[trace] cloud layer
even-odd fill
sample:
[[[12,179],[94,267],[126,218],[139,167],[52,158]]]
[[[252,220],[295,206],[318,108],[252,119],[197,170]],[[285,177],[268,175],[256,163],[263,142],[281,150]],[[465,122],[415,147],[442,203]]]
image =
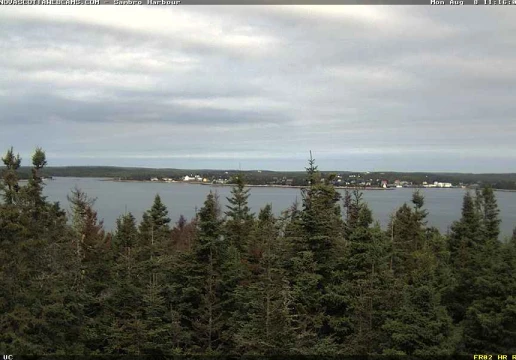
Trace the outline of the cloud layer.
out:
[[[5,7],[0,14],[0,57],[3,65],[0,74],[0,144],[4,148],[13,145],[26,159],[36,144],[46,149],[51,165],[121,165],[163,167],[241,168],[302,170],[309,150],[313,150],[322,169],[363,170],[515,172],[516,130],[514,93],[516,46],[513,8],[373,6],[302,6],[46,7]]]

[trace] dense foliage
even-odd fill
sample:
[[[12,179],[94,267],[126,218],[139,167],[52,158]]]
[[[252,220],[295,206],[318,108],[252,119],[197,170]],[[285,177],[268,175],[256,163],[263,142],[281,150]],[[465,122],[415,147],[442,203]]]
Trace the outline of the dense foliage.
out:
[[[344,197],[322,178],[312,157],[306,170],[301,204],[295,203],[277,219],[269,204],[256,214],[251,213],[247,202],[250,195],[243,173],[235,176],[228,207],[221,210],[216,193],[210,193],[194,220],[188,221],[182,217],[173,225],[159,194],[139,223],[130,212],[120,216],[115,232],[106,234],[89,197],[79,188],[69,195],[71,211],[68,217],[58,203],[49,203],[43,195],[42,172],[47,164],[44,151],[35,150],[28,183],[19,186],[20,159],[11,148],[3,158],[0,211],[0,352],[16,354],[138,355],[225,354],[243,355],[300,354],[437,355],[499,353],[516,353],[516,235],[506,243],[499,239],[499,212],[491,186],[464,196],[462,215],[445,236],[427,225],[424,197],[415,191],[411,202],[398,208],[386,230],[379,227],[359,191],[347,192]]]

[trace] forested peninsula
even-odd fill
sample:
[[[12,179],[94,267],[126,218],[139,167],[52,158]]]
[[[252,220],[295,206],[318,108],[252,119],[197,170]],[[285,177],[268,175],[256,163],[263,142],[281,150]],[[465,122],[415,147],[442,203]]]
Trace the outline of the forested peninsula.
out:
[[[307,187],[300,190],[302,199],[276,217],[268,203],[257,214],[251,213],[247,199],[253,194],[246,185],[247,173],[231,173],[233,186],[227,207],[221,209],[216,192],[210,192],[194,220],[172,219],[157,193],[152,206],[140,220],[122,210],[114,232],[106,232],[97,218],[94,201],[79,188],[69,194],[72,211],[68,216],[59,203],[50,203],[43,195],[43,176],[58,174],[48,169],[44,150],[37,148],[32,158],[32,168],[25,174],[28,181],[20,184],[20,159],[11,148],[4,156],[0,194],[0,349],[4,354],[27,355],[331,355],[405,355],[516,354],[516,234],[505,241],[499,238],[500,216],[492,186],[486,185],[464,194],[461,217],[454,222],[448,235],[428,226],[424,197],[415,189],[411,202],[398,208],[386,229],[381,228],[358,189],[341,195],[332,183],[325,180],[311,157],[303,177]]]

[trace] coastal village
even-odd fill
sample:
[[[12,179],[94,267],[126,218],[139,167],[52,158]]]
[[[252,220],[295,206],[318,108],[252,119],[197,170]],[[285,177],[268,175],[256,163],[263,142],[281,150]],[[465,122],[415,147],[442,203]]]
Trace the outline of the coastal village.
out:
[[[165,178],[152,177],[150,180],[152,182],[165,182],[169,183],[178,182],[194,183],[211,184],[227,184],[229,181],[229,177],[225,178],[213,178],[203,177],[199,175],[186,175],[178,179],[165,177]]]
[[[429,182],[425,181],[418,183],[411,181],[399,180],[397,179],[390,183],[387,179],[369,177],[369,172],[364,173],[334,174],[322,179],[325,182],[330,182],[335,186],[341,188],[383,189],[410,188],[451,188],[466,187],[463,183],[455,185],[450,182],[437,181]],[[226,171],[222,176],[212,176],[195,174],[186,175],[179,177],[165,177],[161,178],[157,177],[152,177],[148,180],[152,182],[183,183],[211,185],[231,185],[231,175]],[[253,186],[299,187],[307,184],[300,183],[299,179],[274,176],[260,184],[251,184]]]

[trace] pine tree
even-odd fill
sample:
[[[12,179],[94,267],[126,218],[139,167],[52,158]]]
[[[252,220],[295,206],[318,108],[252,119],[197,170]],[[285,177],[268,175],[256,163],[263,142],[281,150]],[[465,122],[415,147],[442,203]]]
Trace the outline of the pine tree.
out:
[[[80,262],[93,260],[102,249],[108,245],[105,242],[106,239],[102,221],[98,221],[96,212],[93,208],[96,199],[88,197],[87,193],[76,187],[67,197],[71,207],[72,227],[75,233],[74,243],[76,248],[76,254]]]
[[[398,277],[406,277],[409,282],[413,270],[417,268],[416,259],[411,255],[415,252],[422,249],[424,245],[425,239],[426,227],[425,229],[426,221],[427,211],[423,209],[424,203],[424,197],[417,191],[413,193],[412,202],[415,208],[411,209],[405,202],[396,212],[390,223],[392,253],[391,268]]]
[[[346,306],[344,292],[345,288],[340,285],[342,281],[339,277],[338,259],[343,255],[343,228],[342,217],[339,204],[340,195],[331,184],[323,183],[314,159],[310,156],[309,165],[306,169],[307,175],[308,188],[302,190],[303,200],[303,208],[294,224],[297,233],[290,237],[292,254],[289,266],[292,290],[294,314],[296,318],[293,325],[298,333],[296,348],[295,352],[304,353],[330,354],[336,351],[335,339],[333,333],[335,329],[341,329],[346,326],[346,320],[343,315]]]
[[[463,289],[469,284],[469,288],[464,291],[465,297],[463,304],[466,308],[462,324],[464,331],[464,342],[462,351],[471,349],[475,351],[506,351],[507,339],[502,340],[502,334],[507,334],[507,329],[502,315],[507,314],[505,305],[511,302],[507,295],[512,287],[501,274],[510,272],[510,264],[504,256],[502,244],[498,239],[500,231],[499,227],[500,221],[498,208],[493,189],[489,186],[485,186],[481,191],[477,191],[477,208],[480,215],[480,231],[468,252],[470,263],[462,279]],[[469,280],[466,276],[470,276]]]
[[[168,261],[168,255],[165,251],[170,242],[170,231],[169,224],[171,220],[168,217],[168,211],[166,207],[162,202],[160,196],[156,194],[152,207],[143,214],[143,218],[139,228],[139,237],[136,255],[138,276],[144,288],[153,289],[158,287],[163,290],[163,285],[164,272],[162,266],[163,263]]]
[[[142,310],[140,323],[145,335],[141,337],[140,351],[145,354],[153,354],[162,355],[170,354],[172,350],[166,343],[173,334],[168,334],[171,324],[169,316],[169,305],[166,300],[167,294],[166,274],[170,270],[171,256],[169,251],[170,243],[170,220],[166,206],[161,202],[161,197],[157,194],[154,199],[152,207],[144,213],[142,221],[139,227],[139,236],[136,249],[136,259],[137,283],[141,292]]]
[[[170,273],[168,293],[171,307],[180,318],[181,332],[177,341],[178,345],[186,348],[190,353],[203,354],[218,354],[222,345],[222,334],[224,323],[221,296],[221,267],[224,257],[226,245],[223,240],[223,222],[220,217],[220,209],[218,199],[215,193],[209,192],[203,207],[199,210],[195,223],[197,227],[196,236],[191,250],[178,254],[174,270]]]
[[[152,259],[156,256],[168,245],[170,238],[170,229],[169,224],[171,220],[168,216],[168,211],[166,207],[161,201],[161,197],[157,194],[155,197],[152,207],[144,213],[139,228],[140,237],[139,238],[141,254],[139,255],[141,260],[147,260]]]
[[[117,226],[114,236],[115,257],[113,281],[112,285],[113,293],[107,304],[111,317],[108,330],[109,336],[107,340],[106,352],[113,354],[126,354],[139,355],[143,353],[145,345],[143,339],[145,332],[143,309],[144,305],[143,297],[145,286],[139,278],[139,269],[137,260],[138,248],[138,232],[135,219],[130,212],[117,219]]]
[[[71,244],[75,250],[75,260],[78,265],[77,283],[76,288],[77,296],[82,298],[85,313],[89,315],[84,321],[81,331],[80,339],[83,343],[87,353],[104,350],[108,343],[104,335],[109,327],[112,320],[106,308],[101,305],[111,297],[113,292],[110,286],[112,275],[112,265],[113,257],[110,237],[103,229],[103,221],[97,219],[97,213],[93,208],[95,201],[79,188],[75,188],[68,197],[71,207],[72,227],[73,233]]]
[[[308,251],[313,252],[314,258],[318,265],[319,270],[323,275],[331,269],[324,269],[332,253],[338,245],[342,234],[343,225],[342,220],[341,211],[339,203],[341,196],[331,184],[326,184],[321,181],[320,173],[315,165],[315,160],[310,156],[307,172],[307,182],[310,184],[308,188],[302,190],[303,200],[303,208],[301,214],[301,221],[304,237],[301,242],[295,245],[297,251]]]
[[[198,262],[201,277],[200,292],[196,305],[198,313],[198,317],[192,324],[195,330],[202,349],[207,353],[216,353],[221,345],[221,339],[223,323],[221,303],[221,266],[223,259],[225,245],[221,244],[222,226],[222,222],[220,219],[220,210],[216,196],[211,191],[199,213],[198,220],[198,239],[194,251],[195,257]]]
[[[24,236],[23,233],[27,230],[22,221],[20,210],[16,205],[18,201],[20,187],[18,183],[18,178],[17,171],[19,168],[21,163],[21,159],[19,155],[15,156],[13,148],[11,147],[2,159],[5,167],[2,172],[2,181],[0,184],[0,190],[2,194],[3,203],[0,203],[2,215],[0,219],[0,236],[2,240],[11,243],[15,243],[19,238]]]
[[[501,221],[499,218],[499,210],[497,204],[496,198],[492,186],[485,186],[482,190],[481,204],[484,235],[487,241],[497,241],[500,233],[500,229],[499,228]]]
[[[473,282],[477,274],[476,264],[477,256],[476,257],[477,248],[482,244],[482,228],[481,219],[476,202],[468,191],[463,197],[462,216],[460,220],[453,223],[451,228],[451,232],[449,236],[448,243],[450,254],[450,262],[454,272],[454,279],[450,288],[444,294],[447,306],[451,314],[456,322],[461,322],[468,307],[476,296],[473,288]]]
[[[396,280],[392,287],[399,293],[396,303],[392,304],[388,312],[388,316],[382,328],[386,334],[386,341],[383,345],[383,353],[387,355],[414,355],[418,356],[431,354],[450,355],[454,350],[456,338],[451,318],[442,304],[440,295],[438,291],[440,278],[438,274],[440,250],[433,238],[436,234],[428,231],[425,220],[427,212],[424,208],[424,198],[417,190],[412,197],[413,210],[406,203],[398,210],[391,224],[391,231],[394,260],[393,268]]]
[[[237,289],[237,300],[244,304],[248,316],[239,319],[235,336],[238,353],[253,355],[265,354],[269,355],[288,354],[292,345],[294,336],[291,325],[292,320],[289,307],[291,295],[285,271],[282,267],[285,255],[284,245],[279,238],[279,225],[272,212],[272,207],[268,204],[260,211],[257,222],[254,228],[250,250],[250,259],[251,271],[245,285]]]
[[[226,198],[230,205],[226,205],[228,210],[224,214],[229,218],[226,222],[226,234],[229,244],[237,249],[238,252],[244,254],[247,250],[247,243],[249,240],[249,234],[253,225],[253,214],[251,214],[248,204],[249,193],[250,189],[245,189],[245,182],[243,174],[238,174],[234,179],[235,186],[231,189],[231,195],[233,196]]]
[[[346,190],[344,198],[344,207],[346,212],[345,215],[344,232],[345,238],[348,239],[353,232],[357,227],[369,227],[373,221],[371,212],[368,207],[364,205],[362,198],[363,194],[358,189],[354,189],[352,193]]]
[[[250,189],[245,189],[245,182],[243,174],[239,174],[234,177],[233,181],[235,184],[231,191],[232,196],[227,198],[229,204],[225,213],[227,217],[224,226],[224,233],[226,245],[222,264],[221,265],[221,280],[222,306],[226,323],[222,336],[222,340],[226,348],[233,349],[236,345],[235,335],[238,330],[239,323],[248,321],[248,312],[247,305],[248,299],[242,298],[247,293],[243,288],[247,285],[250,275],[249,260],[249,244],[254,223],[254,214],[251,214],[248,204],[249,193]]]
[[[18,182],[18,177],[16,172],[19,168],[21,164],[21,159],[18,153],[15,157],[13,148],[11,147],[6,154],[2,159],[3,162],[6,168],[3,172],[3,187],[2,185],[4,203],[7,205],[11,205],[16,203],[17,195],[20,188]]]
[[[362,194],[358,191],[354,191],[352,196],[347,191],[345,205],[347,212],[345,227],[345,232],[348,243],[346,251],[345,269],[342,282],[346,287],[350,295],[348,315],[350,319],[352,333],[345,339],[346,353],[359,354],[373,354],[379,352],[378,344],[382,338],[381,327],[385,320],[381,310],[389,305],[388,297],[392,284],[392,278],[389,271],[389,239],[377,224],[372,226],[373,219],[371,211],[362,199]]]
[[[115,243],[118,247],[123,248],[133,248],[136,244],[138,233],[137,229],[136,220],[134,216],[130,212],[118,218],[116,223],[117,227],[114,237]]]
[[[503,319],[504,314],[511,317],[504,305],[511,302],[507,295],[510,291],[511,285],[506,279],[511,277],[501,276],[511,272],[511,263],[507,258],[498,239],[500,221],[498,217],[498,210],[493,190],[488,186],[476,191],[474,200],[469,193],[465,193],[461,219],[453,224],[449,240],[449,245],[456,284],[444,294],[448,308],[463,332],[463,339],[457,351],[462,352],[477,352],[504,351],[508,349],[507,341],[511,337],[509,328]]]
[[[33,167],[31,170],[31,176],[29,179],[26,189],[27,197],[33,210],[34,221],[39,219],[38,215],[45,203],[45,198],[42,194],[43,188],[43,181],[40,173],[44,166],[48,165],[47,164],[45,153],[41,148],[36,148],[35,152],[32,157],[32,161]]]

